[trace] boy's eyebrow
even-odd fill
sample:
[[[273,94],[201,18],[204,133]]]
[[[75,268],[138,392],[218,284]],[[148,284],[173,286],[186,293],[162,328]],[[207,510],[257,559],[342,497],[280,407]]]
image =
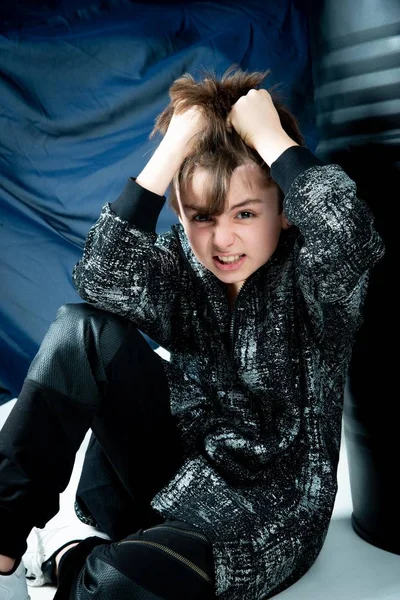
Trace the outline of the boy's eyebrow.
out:
[[[236,209],[251,204],[262,204],[263,200],[256,198],[250,198],[242,201],[243,202],[238,203],[231,207],[230,212],[231,212]],[[186,203],[182,203],[183,207],[193,211],[200,212],[205,209],[201,206],[198,206],[191,204]]]

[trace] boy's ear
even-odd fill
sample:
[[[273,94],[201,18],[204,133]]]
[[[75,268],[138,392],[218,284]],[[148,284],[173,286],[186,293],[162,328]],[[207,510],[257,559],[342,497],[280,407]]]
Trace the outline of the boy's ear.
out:
[[[281,216],[281,223],[282,229],[288,230],[291,226],[291,224],[286,217],[282,211]]]

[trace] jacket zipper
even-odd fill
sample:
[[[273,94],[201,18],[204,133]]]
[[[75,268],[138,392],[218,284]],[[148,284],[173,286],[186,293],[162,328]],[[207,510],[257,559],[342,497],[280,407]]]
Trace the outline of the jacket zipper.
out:
[[[231,352],[233,358],[234,343],[235,325],[235,323],[236,309],[239,297],[246,286],[249,280],[250,279],[247,279],[239,291],[235,299],[232,309],[232,313],[230,319],[230,332]]]
[[[241,293],[246,286],[253,275],[253,273],[244,283],[242,287],[239,291],[236,297],[233,305],[232,312],[230,320],[229,332],[230,336],[230,349],[232,357],[234,356],[234,332],[236,309],[238,298]],[[196,276],[191,265],[184,252],[180,242],[179,235],[175,231],[175,236],[177,240],[180,253],[184,260],[188,266],[191,277],[196,281]],[[253,413],[255,414],[259,412],[256,407],[252,398],[250,398],[250,406]],[[218,320],[214,310],[210,302],[209,305],[213,314],[217,324],[218,324]]]
[[[209,583],[212,584],[212,580],[209,575],[191,561],[162,544],[156,542],[144,540],[125,540],[118,543],[118,545],[127,544],[140,544],[157,548],[172,556],[179,561],[183,563]]]
[[[233,359],[234,357],[234,349],[235,327],[235,322],[236,310],[238,302],[239,297],[242,292],[246,286],[251,276],[246,280],[236,296],[232,309],[232,313],[230,319],[230,339],[231,353]],[[260,409],[256,406],[252,396],[250,396],[249,402],[251,411],[256,414],[260,417]]]
[[[191,265],[188,259],[185,254],[180,242],[179,236],[176,232],[175,235],[178,242],[178,247],[181,255],[188,267],[191,278],[192,277],[193,281],[197,282],[197,278]],[[211,303],[208,300],[206,292],[205,294],[206,300],[210,308],[215,320],[217,327],[219,327],[219,322],[217,316]]]
[[[250,277],[246,280],[235,299],[230,320],[229,335],[230,333],[230,349],[233,357],[234,334],[235,312],[238,297],[252,276],[251,274]],[[189,269],[190,274],[194,281],[198,281],[190,263],[184,252],[180,242],[179,235],[175,231],[175,236],[177,240],[180,253],[187,265]],[[208,302],[217,324],[218,324],[218,320],[213,307],[210,302]]]

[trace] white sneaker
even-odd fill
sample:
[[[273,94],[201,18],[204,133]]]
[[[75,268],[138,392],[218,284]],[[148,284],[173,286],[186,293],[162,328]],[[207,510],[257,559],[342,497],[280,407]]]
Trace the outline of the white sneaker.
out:
[[[30,600],[30,595],[29,597],[25,576],[25,569],[22,560],[15,572],[10,575],[0,575],[0,600]]]
[[[28,545],[27,550],[22,559],[26,569],[26,576],[29,587],[37,587],[42,586],[51,582],[44,575],[42,567],[45,562],[59,552],[64,547],[71,543],[77,542],[92,536],[96,536],[106,540],[111,539],[106,535],[94,527],[84,524],[77,520],[77,522],[63,527],[47,526],[42,529],[34,527],[29,536],[27,542]]]

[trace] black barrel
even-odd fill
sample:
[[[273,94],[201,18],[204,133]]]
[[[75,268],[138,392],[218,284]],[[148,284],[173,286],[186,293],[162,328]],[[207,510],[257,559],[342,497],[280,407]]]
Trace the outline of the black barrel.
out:
[[[373,270],[364,311],[364,322],[357,336],[345,391],[343,424],[348,460],[353,509],[352,522],[354,530],[365,540],[381,549],[400,554],[400,412],[398,327],[398,283],[400,272],[397,260],[398,250],[395,246],[400,237],[397,216],[400,199],[400,0],[309,0],[308,9],[319,144],[316,153],[324,162],[340,164],[357,184],[358,194],[367,202],[374,214],[376,226],[385,241],[386,256]]]

